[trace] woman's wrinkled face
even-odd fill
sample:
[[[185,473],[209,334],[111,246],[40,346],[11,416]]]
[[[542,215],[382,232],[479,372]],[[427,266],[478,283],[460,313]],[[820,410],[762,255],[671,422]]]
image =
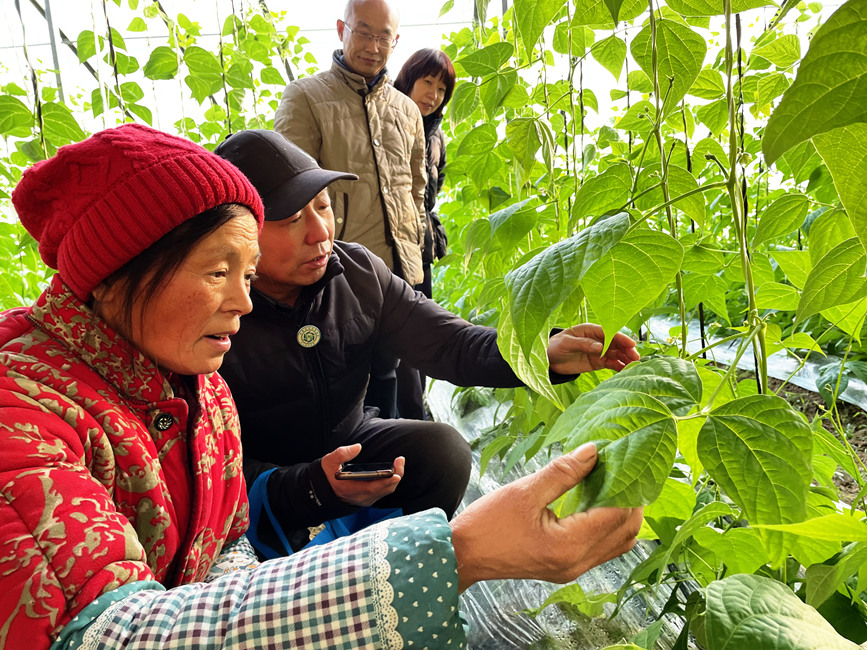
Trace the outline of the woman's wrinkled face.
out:
[[[212,373],[218,369],[231,345],[229,337],[240,329],[240,317],[253,309],[249,293],[259,256],[258,223],[249,211],[232,219],[198,242],[165,286],[145,304],[143,297],[139,296],[133,304],[132,331],[125,336],[163,370],[188,375]],[[108,288],[103,296],[99,296],[101,316],[115,328],[119,319],[113,316],[117,311],[112,289]]]
[[[427,75],[417,79],[414,84],[410,92],[410,97],[418,106],[423,117],[425,117],[435,112],[442,104],[445,96],[446,86],[442,78],[438,76]]]

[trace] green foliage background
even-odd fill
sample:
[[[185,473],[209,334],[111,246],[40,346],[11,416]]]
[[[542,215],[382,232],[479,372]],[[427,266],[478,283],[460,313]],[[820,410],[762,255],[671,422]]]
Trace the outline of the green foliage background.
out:
[[[481,441],[483,467],[494,461],[508,467],[537,454],[559,454],[592,439],[600,449],[599,466],[585,483],[553,505],[560,515],[600,505],[646,506],[642,536],[659,541],[650,557],[633,571],[618,594],[585,596],[575,584],[549,598],[596,616],[605,600],[621,603],[648,588],[672,593],[665,613],[683,620],[682,648],[689,634],[705,648],[848,648],[867,640],[865,468],[850,446],[834,400],[851,376],[867,377],[863,339],[867,301],[867,0],[851,0],[833,10],[788,0],[776,9],[768,0],[670,0],[666,6],[640,0],[518,0],[501,16],[486,18],[487,1],[476,1],[480,19],[471,27],[443,36],[460,78],[446,115],[449,164],[440,210],[450,236],[451,253],[435,266],[435,297],[475,323],[498,326],[501,351],[530,388],[498,394],[507,407],[502,422]],[[143,84],[181,84],[190,111],[175,124],[176,131],[212,149],[229,131],[270,127],[288,73],[312,74],[316,67],[286,15],[256,8],[225,18],[218,48],[205,48],[195,19],[165,14],[158,4],[116,0],[132,34],[165,24],[169,38],[153,43],[145,62],[132,57],[120,32],[110,27],[77,35],[76,49],[81,64],[106,64],[111,74],[95,77],[91,91],[61,101],[49,70],[30,69],[0,89],[0,126],[7,152],[0,160],[0,197],[6,200],[25,167],[86,136],[81,125],[91,119],[152,122],[154,106],[145,105]],[[600,322],[609,336],[622,329],[644,339],[652,315],[676,321],[669,341],[642,341],[643,360],[613,378],[601,372],[555,388],[549,383],[545,350],[549,328],[587,321]],[[49,275],[5,200],[0,245],[0,304],[7,308],[33,301]],[[799,360],[836,356],[823,367],[819,383],[829,407],[811,421],[768,390],[767,357],[779,350]],[[708,360],[719,341],[737,345],[737,357],[754,357],[755,378],[744,380]],[[833,477],[841,472],[862,488],[850,507],[839,504]],[[611,75],[614,84],[585,85],[584,69],[592,59]],[[625,647],[654,647],[652,627]],[[701,588],[686,598],[678,585],[687,580]],[[762,30],[749,28],[763,16],[774,16]]]

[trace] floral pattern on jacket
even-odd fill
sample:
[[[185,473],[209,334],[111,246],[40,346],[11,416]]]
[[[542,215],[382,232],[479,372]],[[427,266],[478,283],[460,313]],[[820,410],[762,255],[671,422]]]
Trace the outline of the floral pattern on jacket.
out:
[[[225,544],[243,535],[247,525],[247,505],[243,480],[237,417],[228,388],[218,374],[191,377],[189,401],[177,395],[169,378],[76,298],[57,276],[32,308],[19,308],[0,315],[0,512],[0,647],[44,648],[77,613],[102,594],[139,580],[155,580],[169,587],[202,580]]]

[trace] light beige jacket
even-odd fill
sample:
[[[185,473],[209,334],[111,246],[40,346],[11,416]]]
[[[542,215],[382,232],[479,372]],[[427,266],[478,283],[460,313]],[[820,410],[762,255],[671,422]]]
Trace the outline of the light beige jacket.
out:
[[[415,103],[388,83],[386,74],[370,89],[362,76],[348,71],[336,61],[343,51],[337,50],[330,70],[291,82],[285,89],[275,117],[274,129],[316,158],[323,168],[356,173],[359,181],[338,180],[329,186],[336,223],[336,239],[360,243],[380,257],[394,272],[396,255],[403,279],[414,285],[422,281],[422,252],[425,224],[423,204],[426,181],[425,160],[425,142],[421,115]]]

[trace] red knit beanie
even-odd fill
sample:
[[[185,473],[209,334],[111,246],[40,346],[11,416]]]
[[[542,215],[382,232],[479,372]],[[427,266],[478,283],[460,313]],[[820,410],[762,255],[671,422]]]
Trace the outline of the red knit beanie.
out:
[[[38,163],[26,170],[11,197],[21,222],[38,243],[41,257],[48,266],[58,270],[63,280],[81,300],[87,300],[95,286],[183,222],[215,206],[226,203],[239,203],[251,209],[261,228],[264,208],[255,189],[236,167],[194,143],[138,124],[125,124],[98,133],[81,142],[61,147],[53,158]]]

